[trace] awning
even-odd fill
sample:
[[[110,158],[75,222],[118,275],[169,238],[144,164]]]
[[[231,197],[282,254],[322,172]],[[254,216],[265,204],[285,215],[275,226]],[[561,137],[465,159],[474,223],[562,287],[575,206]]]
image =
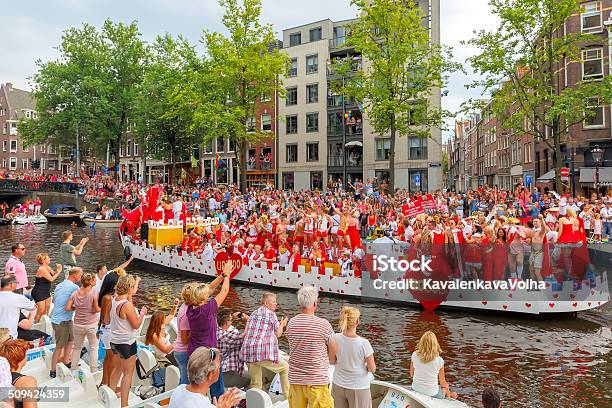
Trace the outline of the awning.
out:
[[[595,168],[580,168],[580,175],[579,182],[585,184],[594,184],[595,180]],[[612,167],[600,167],[599,170],[599,183],[612,183]]]
[[[550,181],[555,179],[555,170],[553,169],[541,176],[536,180],[539,182],[543,182]]]
[[[351,141],[353,142],[349,142],[344,146],[348,147],[355,146],[363,147],[363,146],[362,142],[358,141]]]

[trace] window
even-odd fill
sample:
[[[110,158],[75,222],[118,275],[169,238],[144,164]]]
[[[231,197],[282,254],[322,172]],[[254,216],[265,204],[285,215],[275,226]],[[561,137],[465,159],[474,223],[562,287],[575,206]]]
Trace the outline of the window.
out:
[[[251,116],[247,118],[246,126],[247,132],[251,133],[256,131],[256,120],[254,116]]]
[[[306,103],[314,103],[318,102],[318,84],[308,84],[310,85],[306,85]]]
[[[288,70],[287,76],[289,77],[293,77],[297,76],[297,66],[298,68],[297,58],[292,58],[291,61],[291,63]]]
[[[306,72],[307,74],[314,73],[318,72],[318,54],[316,54],[312,55],[306,56]]]
[[[8,141],[4,140],[6,141],[3,141],[2,146],[2,151],[5,152],[7,151],[8,145]],[[5,167],[7,166],[2,166]]]
[[[208,142],[205,142],[207,143],[203,145],[203,152],[206,153],[212,153],[212,140],[208,140]]]
[[[6,121],[4,124],[2,133],[4,134],[8,134],[9,132],[9,125]]]
[[[317,142],[313,142],[309,143],[306,143],[306,150],[307,152],[306,157],[306,161],[310,162],[319,160],[319,143]]]
[[[27,169],[28,167],[28,159],[22,159],[22,169]]]
[[[286,162],[288,163],[293,162],[297,162],[298,160],[298,148],[297,144],[287,144],[286,147]]]
[[[272,130],[272,118],[270,114],[262,114],[261,117],[261,125],[262,131],[268,131],[268,132]]]
[[[414,126],[418,125],[423,122],[425,115],[426,105],[422,102],[416,103],[409,108],[408,113],[408,126]]]
[[[601,1],[597,1],[588,3],[581,5],[581,26],[582,32],[589,33],[599,32],[602,31],[602,16]]]
[[[297,115],[287,115],[286,118],[286,134],[297,134],[298,130],[298,119]]]
[[[317,27],[319,28],[310,29],[309,34],[309,38],[310,42],[318,41],[322,39],[322,29],[321,27]]]
[[[409,171],[409,191],[411,192],[428,191],[428,187],[427,170],[416,170],[414,171]]]
[[[589,98],[589,105],[587,108],[589,111],[585,118],[583,126],[585,128],[600,128],[605,126],[604,107],[600,105],[600,102],[598,98]]]
[[[7,163],[6,159],[2,159],[2,168],[5,169],[6,169],[6,165]]]
[[[322,172],[310,172],[310,189],[313,190],[322,190],[323,186],[323,181]]]
[[[124,156],[124,145],[122,144],[120,144],[119,149],[119,156],[122,157]]]
[[[25,142],[23,140],[22,142],[22,152],[29,152],[29,148]]]
[[[46,151],[46,145],[42,144],[40,146],[39,144],[39,149],[41,153],[45,153]]]
[[[582,79],[584,80],[603,79],[603,48],[591,48],[582,50],[582,72],[583,70]]]
[[[231,139],[229,139],[229,143],[228,152],[232,152],[236,151],[236,141]]]
[[[216,151],[219,152],[224,152],[224,146],[225,142],[223,138],[217,138],[216,141]]]
[[[17,158],[15,157],[10,157],[10,161],[9,166],[10,170],[16,170],[17,168]]]
[[[267,102],[271,101],[271,98],[269,93],[265,92],[261,94],[260,98],[260,102],[264,103]]]
[[[282,181],[283,189],[287,190],[291,190],[294,189],[294,174],[291,172],[284,172],[282,176]]]
[[[126,144],[126,156],[130,157],[132,152],[131,150],[132,145],[132,141],[130,140],[128,140]]]
[[[296,105],[297,103],[297,87],[288,87],[290,88],[286,88],[287,93],[286,94],[286,106]]]
[[[318,119],[319,115],[318,113],[307,113],[306,116],[306,132],[318,132],[319,130],[319,123]]]
[[[289,38],[290,40],[290,45],[291,47],[296,46],[301,44],[301,33],[299,32],[295,33],[290,34]]]
[[[409,149],[409,159],[426,159],[428,154],[427,149],[427,137],[408,137]]]
[[[133,150],[134,156],[138,156],[139,154],[139,144],[137,143],[133,143]]]
[[[375,144],[376,142],[376,160],[388,160],[389,158],[390,146],[390,140],[389,138],[386,138],[382,139],[376,139]]]
[[[4,107],[2,106],[0,106],[0,116],[4,116],[5,110],[4,112]],[[4,165],[3,167],[5,167]]]
[[[15,140],[10,140],[10,152],[14,153],[17,152],[17,141]]]

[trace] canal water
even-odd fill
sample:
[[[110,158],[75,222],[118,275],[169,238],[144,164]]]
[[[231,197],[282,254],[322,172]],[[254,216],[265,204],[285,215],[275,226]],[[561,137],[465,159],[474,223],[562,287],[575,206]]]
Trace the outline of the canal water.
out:
[[[507,407],[612,407],[612,304],[573,317],[544,318],[538,317],[502,317],[469,312],[441,311],[427,313],[415,308],[377,303],[364,303],[332,297],[322,297],[317,314],[328,319],[336,328],[339,311],[343,305],[350,304],[359,308],[362,315],[359,333],[370,340],[375,351],[377,378],[403,385],[409,384],[409,357],[422,333],[433,329],[441,343],[447,378],[452,388],[471,406],[480,407],[480,396],[483,388],[491,386],[499,390]],[[73,229],[75,242],[86,236],[91,238],[78,262],[87,271],[95,271],[96,264],[105,263],[110,269],[124,261],[123,252],[116,231],[53,223],[35,226],[0,226],[0,260],[3,264],[10,254],[10,245],[21,241],[27,248],[25,260],[30,277],[35,269],[35,255],[40,252],[49,252],[53,262],[58,252],[62,230]],[[127,270],[143,278],[137,300],[139,306],[145,305],[151,310],[168,310],[184,284],[195,278],[165,272],[144,263],[134,262]],[[223,306],[236,311],[252,312],[257,307],[264,289],[238,284],[233,286]],[[291,317],[297,313],[295,293],[288,291],[278,291],[278,314]],[[56,196],[43,197],[43,208],[52,203],[66,202],[74,204],[76,199]],[[287,341],[281,338],[281,347],[287,350]]]

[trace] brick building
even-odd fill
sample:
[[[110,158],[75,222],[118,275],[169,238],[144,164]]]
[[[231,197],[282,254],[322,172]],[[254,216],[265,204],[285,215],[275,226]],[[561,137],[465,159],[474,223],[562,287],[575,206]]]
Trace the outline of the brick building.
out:
[[[30,92],[16,88],[10,83],[0,84],[0,121],[1,137],[0,162],[0,171],[7,171],[21,173],[31,172],[33,168],[32,163],[37,168],[38,174],[60,174],[60,156],[57,146],[46,144],[25,146],[23,141],[17,129],[17,125],[21,120],[32,119],[36,118],[36,104]]]

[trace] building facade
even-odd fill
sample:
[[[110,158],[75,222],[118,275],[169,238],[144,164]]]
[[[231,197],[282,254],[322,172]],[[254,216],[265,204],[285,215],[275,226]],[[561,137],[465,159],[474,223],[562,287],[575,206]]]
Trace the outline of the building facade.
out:
[[[35,110],[36,103],[30,92],[15,88],[11,83],[0,84],[0,126],[1,130],[0,169],[5,172],[30,173],[34,170],[39,174],[59,174],[61,170],[61,160],[59,149],[54,144],[45,144],[26,146],[17,129],[18,123],[22,120],[35,119],[37,115]]]
[[[366,112],[361,111],[358,100],[331,93],[330,81],[343,79],[329,67],[335,58],[348,59],[355,69],[367,69],[367,64],[357,52],[346,45],[347,27],[353,20],[335,22],[328,19],[283,30],[283,50],[291,60],[291,67],[282,81],[287,90],[286,97],[278,102],[279,121],[278,144],[280,187],[286,189],[324,189],[346,176],[346,181],[353,183],[376,178],[380,180],[389,179],[390,135],[377,135],[368,121]],[[442,152],[441,129],[433,129],[429,138],[409,137],[397,138],[395,156],[395,186],[413,191],[432,191],[442,188]],[[420,5],[429,16],[423,23],[429,25],[432,41],[439,42],[440,21],[439,0],[422,1]],[[440,107],[441,97],[439,89],[431,89],[430,106]]]

